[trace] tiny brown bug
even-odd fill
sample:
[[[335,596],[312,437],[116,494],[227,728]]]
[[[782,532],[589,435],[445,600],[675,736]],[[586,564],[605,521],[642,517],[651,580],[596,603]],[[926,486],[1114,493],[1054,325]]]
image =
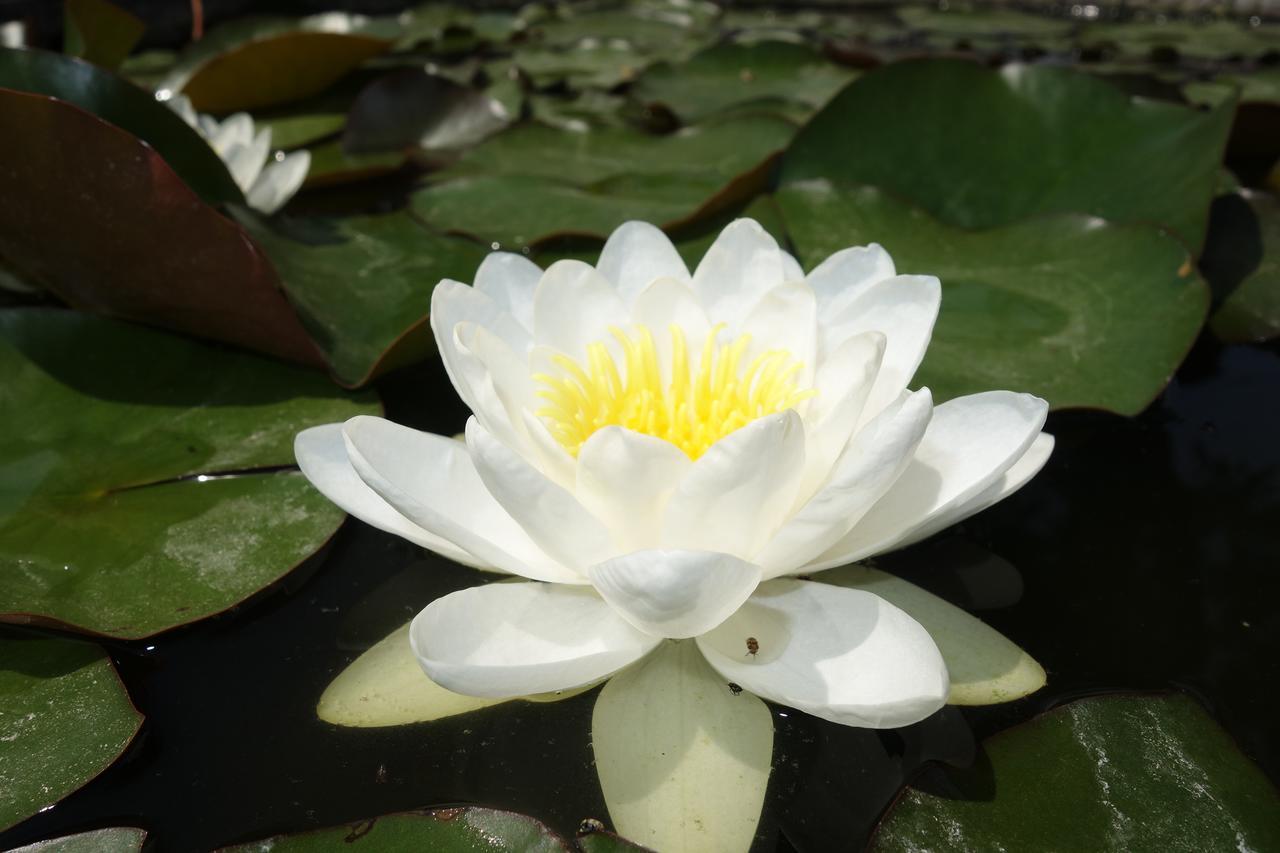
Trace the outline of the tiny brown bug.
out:
[[[756,656],[759,650],[759,643],[755,637],[747,637],[746,642],[747,654],[751,656]]]
[[[738,695],[743,692],[743,688],[739,685],[730,681],[728,684],[729,689],[734,696]]]

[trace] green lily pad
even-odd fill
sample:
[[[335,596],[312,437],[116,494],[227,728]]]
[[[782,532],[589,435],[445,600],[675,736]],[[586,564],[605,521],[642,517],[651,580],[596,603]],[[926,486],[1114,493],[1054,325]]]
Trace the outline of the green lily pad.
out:
[[[257,128],[270,128],[272,135],[271,139],[273,147],[288,150],[310,145],[324,139],[335,136],[343,130],[347,122],[346,112],[280,114],[275,116],[261,117],[257,120]]]
[[[268,222],[246,216],[240,219],[271,258],[294,305],[328,358],[334,378],[348,387],[359,386],[396,367],[422,360],[434,352],[434,340],[426,320],[433,288],[444,277],[469,282],[486,251],[472,242],[431,233],[403,211],[393,214],[332,220],[292,220]]]
[[[682,64],[662,64],[648,69],[630,92],[643,102],[663,104],[687,123],[696,122],[725,109],[746,102],[774,99],[799,101],[811,109],[819,107],[856,76],[857,72],[834,64],[807,45],[773,41],[763,41],[750,44],[726,43],[706,49]]]
[[[311,163],[304,185],[309,188],[346,184],[390,174],[404,167],[408,160],[407,153],[398,151],[370,154],[349,154],[344,150],[340,138],[320,143],[310,148]]]
[[[1086,213],[1121,222],[1152,222],[1167,226],[1196,251],[1203,241],[1209,205],[1235,106],[1229,99],[1210,111],[1127,96],[1102,80],[1064,68],[1013,65],[997,71],[959,60],[921,60],[896,63],[865,74],[838,95],[798,134],[783,160],[783,184],[817,178],[876,186],[904,197],[947,223],[972,229],[1004,225],[1032,215],[1069,212]]]
[[[119,66],[145,32],[145,23],[135,15],[105,0],[66,0],[64,7],[64,51],[68,54],[81,57],[104,68],[113,69]]]
[[[0,50],[0,87],[52,97],[76,106],[148,143],[185,183],[210,204],[243,203],[243,195],[223,163],[204,138],[171,110],[129,82],[83,60],[37,50]],[[6,123],[6,129],[20,126]]]
[[[0,636],[0,831],[55,803],[90,781],[116,760],[134,738],[142,722],[142,715],[134,708],[107,655],[95,645],[62,639],[27,638],[6,633]]]
[[[221,612],[279,579],[327,540],[345,517],[293,470],[292,438],[302,428],[379,410],[372,398],[341,396],[318,374],[246,354],[217,349],[150,330],[67,311],[25,309],[0,312],[0,406],[6,413],[0,438],[0,621],[52,625],[123,638],[139,638]]]
[[[1243,20],[1214,20],[1205,22],[1172,19],[1146,22],[1095,23],[1085,27],[1077,38],[1081,48],[1114,50],[1126,57],[1145,57],[1157,50],[1175,50],[1180,56],[1196,59],[1216,59],[1228,57],[1257,58],[1276,50],[1280,31],[1273,23],[1251,26]]]
[[[267,259],[241,229],[199,199],[147,143],[76,106],[45,96],[0,89],[0,162],[23,164],[0,174],[0,257],[25,279],[41,285],[74,307],[161,326],[257,350],[304,364],[323,366],[323,358],[279,288],[279,280]]]
[[[895,14],[907,28],[934,34],[970,38],[990,38],[998,36],[1011,36],[1034,43],[1038,40],[1063,38],[1073,31],[1076,24],[1069,20],[1003,8],[971,8],[961,7],[949,10],[943,10],[922,6],[910,6],[895,10]]]
[[[484,93],[441,76],[418,69],[406,69],[376,80],[359,94],[352,105],[342,143],[345,153],[358,154],[412,148],[434,151],[461,149],[475,144],[506,126],[510,118],[504,108]]]
[[[142,829],[130,827],[114,827],[85,832],[37,842],[12,850],[11,853],[139,853],[146,839],[147,833]]]
[[[878,851],[1052,850],[1065,848],[1097,851],[1168,850],[1270,850],[1280,848],[1280,796],[1261,770],[1240,753],[1233,741],[1192,698],[1176,695],[1164,697],[1106,697],[1078,700],[988,739],[984,744],[985,760],[969,770],[944,769],[949,793],[944,797],[910,787],[883,821],[870,847]]]
[[[1258,264],[1227,297],[1211,319],[1210,326],[1219,337],[1229,342],[1261,342],[1280,335],[1280,202],[1275,195],[1257,191],[1243,190],[1239,194],[1249,205],[1257,219],[1261,241],[1262,256]]]
[[[951,227],[877,189],[866,187],[837,187],[821,180],[785,186],[776,196],[788,232],[807,270],[843,247],[878,242],[890,252],[900,273],[934,274],[942,281],[942,307],[933,338],[914,384],[930,386],[938,400],[994,388],[1027,391],[1045,397],[1053,407],[1096,407],[1130,415],[1142,410],[1164,386],[1196,337],[1208,306],[1208,290],[1194,270],[1184,246],[1163,231],[1147,225],[1120,225],[1081,215],[1044,216],[981,232]]]

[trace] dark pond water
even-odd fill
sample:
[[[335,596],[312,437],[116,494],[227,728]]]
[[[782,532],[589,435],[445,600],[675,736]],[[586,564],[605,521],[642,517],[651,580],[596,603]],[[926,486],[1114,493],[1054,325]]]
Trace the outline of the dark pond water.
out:
[[[1051,680],[1044,692],[1016,703],[986,709],[948,710],[902,731],[876,732],[834,726],[785,708],[776,708],[775,766],[757,850],[858,849],[901,784],[932,760],[966,763],[980,738],[1069,699],[1098,692],[1176,688],[1196,695],[1275,781],[1280,778],[1280,746],[1267,687],[1280,679],[1279,581],[1275,570],[1280,538],[1280,347],[1220,346],[1204,337],[1163,396],[1137,419],[1075,411],[1050,416],[1059,447],[1046,469],[1017,496],[957,528],[878,563],[973,609],[1043,662]],[[477,803],[529,813],[568,834],[587,816],[606,818],[587,740],[595,691],[554,705],[512,704],[434,723],[375,730],[343,729],[317,721],[313,706],[324,688],[351,660],[439,595],[474,584],[476,574],[352,520],[284,586],[219,618],[141,644],[114,644],[111,651],[147,724],[124,760],[56,807],[0,835],[0,849],[80,829],[128,823],[148,828],[155,851],[189,851],[423,806]],[[432,364],[401,372],[380,383],[390,418],[426,429],[453,434],[465,423],[440,367]]]

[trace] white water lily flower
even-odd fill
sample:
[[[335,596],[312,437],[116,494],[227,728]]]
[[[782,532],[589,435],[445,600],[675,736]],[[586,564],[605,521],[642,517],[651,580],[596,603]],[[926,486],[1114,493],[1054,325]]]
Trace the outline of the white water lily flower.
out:
[[[927,345],[939,307],[940,283],[931,276],[897,275],[889,255],[876,244],[839,251],[808,274],[754,220],[738,220],[724,229],[692,275],[660,229],[629,222],[610,235],[596,267],[567,259],[544,271],[517,254],[493,253],[480,265],[474,287],[444,280],[432,294],[431,322],[449,377],[472,412],[463,441],[416,431],[370,416],[301,432],[295,450],[301,469],[324,494],[358,518],[463,563],[527,579],[463,590],[435,600],[415,618],[409,637],[429,678],[455,693],[508,698],[595,683],[645,656],[666,639],[691,638],[723,679],[767,699],[849,726],[892,727],[919,721],[942,706],[949,695],[947,670],[930,635],[911,616],[870,592],[808,580],[806,576],[918,540],[1013,493],[1043,465],[1053,441],[1041,432],[1047,403],[1031,395],[996,390],[933,405],[929,390],[906,389]]]
[[[271,153],[271,128],[256,130],[250,114],[242,112],[233,114],[220,122],[208,115],[197,113],[186,95],[174,95],[163,101],[189,125],[200,133],[227,166],[232,178],[242,191],[249,206],[267,215],[273,214],[298,192],[310,168],[310,151],[302,150],[284,155]]]

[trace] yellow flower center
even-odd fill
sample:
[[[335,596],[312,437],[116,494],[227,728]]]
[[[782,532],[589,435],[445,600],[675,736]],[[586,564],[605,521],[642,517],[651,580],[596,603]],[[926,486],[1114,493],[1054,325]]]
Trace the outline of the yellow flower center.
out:
[[[585,365],[561,354],[552,358],[562,375],[535,374],[533,378],[541,387],[537,393],[547,404],[537,411],[553,435],[575,458],[589,436],[605,426],[616,425],[667,440],[696,460],[715,442],[757,418],[789,409],[816,393],[815,389],[798,389],[795,379],[803,366],[785,350],[776,349],[763,352],[744,365],[744,354],[751,340],[745,333],[727,345],[715,342],[722,325],[708,334],[699,362],[691,363],[684,331],[671,325],[671,377],[665,386],[652,333],[641,324],[632,336],[613,326],[609,331],[622,348],[623,360],[621,367],[605,341],[588,345]]]

